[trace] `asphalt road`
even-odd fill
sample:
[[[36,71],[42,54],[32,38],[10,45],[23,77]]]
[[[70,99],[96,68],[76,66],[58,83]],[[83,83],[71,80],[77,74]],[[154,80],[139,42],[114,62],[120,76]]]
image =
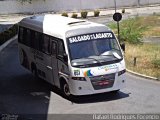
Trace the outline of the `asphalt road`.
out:
[[[133,76],[127,73],[127,77],[126,88],[121,90],[118,94],[108,93],[79,97],[75,98],[72,102],[62,97],[61,96],[60,92],[51,85],[42,80],[37,80],[33,77],[31,73],[22,68],[19,63],[18,54],[17,43],[18,42],[14,41],[6,48],[0,53],[0,114],[16,114],[14,115],[20,114],[24,116],[28,115],[26,120],[32,120],[34,114],[38,115],[42,114],[41,117],[42,120],[46,120],[49,113],[50,114],[80,114],[111,113],[160,113],[160,97],[159,93],[160,89],[160,82],[145,79]],[[24,120],[26,119],[21,119]]]

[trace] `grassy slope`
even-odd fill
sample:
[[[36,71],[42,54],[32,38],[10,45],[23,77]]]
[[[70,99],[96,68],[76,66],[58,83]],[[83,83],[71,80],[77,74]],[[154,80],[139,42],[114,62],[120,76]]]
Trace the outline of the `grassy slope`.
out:
[[[159,45],[154,44],[150,44],[136,45],[126,44],[126,54],[125,52],[126,65],[128,69],[138,72],[142,74],[146,74],[147,75],[156,77],[160,78],[160,68],[155,66],[155,64],[153,64],[153,61],[156,60],[160,60],[160,43]],[[137,63],[135,67],[133,64],[133,60],[135,56],[137,59]]]
[[[121,22],[120,23],[120,29],[126,28],[127,26],[125,25],[134,25],[131,27],[137,27],[135,28],[142,27],[144,28],[143,35],[144,36],[160,36],[160,15],[152,15],[150,16],[142,17],[130,18],[126,20],[124,20]],[[109,24],[109,27],[112,28],[115,33],[117,33],[117,24],[114,23],[116,22]]]
[[[138,45],[128,44],[127,42],[126,47],[126,54],[125,52],[126,62],[127,68],[140,73],[156,77],[160,78],[160,67],[154,66],[156,65],[152,63],[154,62],[152,61],[157,60],[159,64],[160,62],[160,44],[144,44]],[[123,29],[124,29],[129,26],[126,25],[131,25],[132,27],[136,29],[139,27],[143,27],[143,29],[142,33],[143,37],[156,36],[160,36],[160,15],[151,15],[153,16],[140,17],[132,18],[127,20],[123,20],[120,24],[121,24],[120,28]],[[116,24],[112,23],[111,22],[110,26],[113,30],[113,31],[117,33],[117,28]],[[137,59],[137,65],[135,66],[133,66],[133,60],[135,56]]]

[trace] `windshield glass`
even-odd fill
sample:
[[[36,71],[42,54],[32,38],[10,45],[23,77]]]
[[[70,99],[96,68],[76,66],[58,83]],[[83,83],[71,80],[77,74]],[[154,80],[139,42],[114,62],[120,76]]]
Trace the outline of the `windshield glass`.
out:
[[[115,38],[112,32],[105,32],[101,33],[95,33],[82,35],[70,37],[68,39],[68,44],[69,48],[70,56],[71,61],[75,61],[76,60],[81,61],[77,59],[86,59],[91,60],[89,61],[96,59],[105,59],[109,57],[111,58],[120,59],[122,58],[122,54],[120,50],[119,46],[116,39]],[[92,59],[88,59],[89,58],[94,58]]]

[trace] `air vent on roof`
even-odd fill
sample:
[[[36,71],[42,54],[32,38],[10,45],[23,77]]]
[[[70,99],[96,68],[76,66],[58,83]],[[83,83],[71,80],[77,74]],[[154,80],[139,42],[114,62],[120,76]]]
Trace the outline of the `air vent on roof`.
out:
[[[87,21],[77,21],[75,22],[71,22],[67,24],[69,25],[73,25],[74,24],[86,22]]]
[[[31,16],[30,19],[35,19],[37,17],[35,16]]]

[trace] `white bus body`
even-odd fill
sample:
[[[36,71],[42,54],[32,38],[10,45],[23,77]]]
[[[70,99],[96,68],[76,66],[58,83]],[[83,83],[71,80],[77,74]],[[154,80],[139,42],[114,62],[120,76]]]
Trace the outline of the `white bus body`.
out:
[[[113,33],[109,28],[104,25],[99,24],[87,21],[64,17],[56,15],[44,15],[42,16],[35,16],[23,19],[19,24],[18,44],[19,48],[20,63],[26,68],[39,77],[45,80],[61,89],[65,95],[83,95],[100,93],[119,90],[124,87],[125,83],[125,63],[123,55],[119,43]]]

